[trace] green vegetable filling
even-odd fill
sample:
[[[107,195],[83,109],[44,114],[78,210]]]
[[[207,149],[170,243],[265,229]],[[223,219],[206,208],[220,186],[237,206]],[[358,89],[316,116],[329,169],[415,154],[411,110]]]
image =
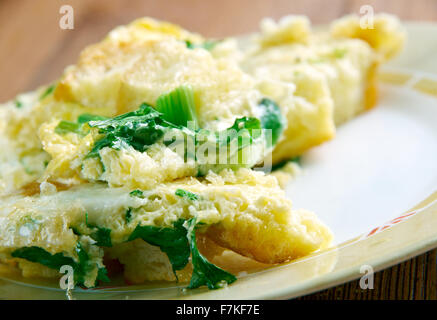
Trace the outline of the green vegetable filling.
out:
[[[174,223],[174,228],[163,228],[152,226],[137,226],[127,240],[130,241],[140,238],[152,245],[158,246],[164,253],[166,253],[172,265],[173,271],[181,270],[187,265],[190,255],[190,251],[186,234],[186,230],[183,226],[185,220],[179,220]]]
[[[200,225],[196,222],[196,218],[193,218],[187,221],[187,234],[191,251],[191,260],[193,267],[192,277],[188,288],[192,289],[205,285],[210,289],[218,289],[222,287],[226,284],[230,284],[238,280],[235,276],[209,262],[199,251],[197,247],[195,229]]]
[[[291,162],[292,162],[296,163],[300,165],[301,163],[301,157],[299,156],[289,159],[287,159],[278,163],[273,166],[272,166],[271,170],[273,171],[282,169],[284,166]]]
[[[192,128],[197,130],[198,126],[198,122],[195,103],[194,93],[191,87],[185,86],[181,86],[166,94],[161,95],[156,102],[156,108],[162,115],[163,119],[171,123],[179,126],[183,126],[187,127],[187,123],[191,121],[193,125]]]
[[[264,147],[271,149],[278,141],[284,129],[285,124],[278,105],[272,100],[265,98],[259,102],[259,119],[251,117],[245,117],[237,118],[231,127],[219,132],[200,129],[196,112],[194,92],[190,86],[181,86],[170,92],[162,95],[157,100],[155,109],[146,103],[142,104],[139,109],[113,118],[108,118],[86,114],[80,116],[77,123],[62,120],[55,129],[55,133],[62,134],[72,132],[83,135],[83,127],[86,123],[90,128],[97,128],[102,137],[96,143],[85,158],[100,157],[99,151],[106,147],[118,150],[131,146],[137,151],[144,152],[154,143],[164,143],[167,147],[174,148],[185,160],[194,159],[199,165],[198,171],[200,176],[206,174],[209,170],[218,171],[227,168],[253,167],[265,157]],[[178,147],[183,143],[182,149]],[[256,148],[245,149],[252,146]]]
[[[236,277],[211,263],[199,252],[196,242],[196,229],[203,224],[197,222],[195,217],[188,220],[180,219],[174,223],[172,228],[167,227],[145,226],[138,225],[126,241],[131,241],[137,239],[141,239],[152,245],[157,246],[167,255],[172,266],[173,271],[176,276],[176,271],[181,270],[187,265],[190,260],[190,254],[193,267],[193,271],[191,280],[188,288],[192,289],[205,285],[210,289],[217,289],[223,287],[224,284],[229,284],[235,281]],[[78,241],[75,251],[77,255],[77,261],[71,257],[67,257],[62,253],[52,254],[39,247],[26,247],[18,249],[12,252],[12,257],[25,259],[29,261],[42,264],[52,269],[59,270],[64,265],[70,265],[74,271],[74,280],[77,285],[83,286],[87,275],[98,267],[98,270],[97,281],[109,281],[106,268],[97,266],[97,263],[92,262],[89,255]],[[92,232],[90,236],[97,242],[96,245],[104,247],[113,245],[110,238],[111,229],[97,227],[88,223],[88,216],[86,215],[86,226],[96,230]],[[191,193],[185,191],[184,196],[197,196]],[[75,228],[75,234],[80,234]],[[130,213],[130,209],[126,214]]]
[[[78,241],[75,249],[77,256],[77,261],[73,258],[64,256],[64,254],[60,253],[52,254],[39,247],[34,246],[30,247],[24,247],[16,250],[11,253],[11,257],[20,258],[33,262],[41,264],[48,267],[59,271],[62,266],[67,265],[71,266],[74,271],[74,281],[77,285],[84,286],[86,275],[97,267],[98,269],[97,281],[109,282],[109,278],[107,276],[107,271],[105,267],[98,267],[97,264],[93,263],[86,251]]]
[[[171,128],[177,128],[177,126],[164,120],[161,113],[152,108],[149,104],[143,103],[138,110],[121,115],[110,119],[93,121],[88,122],[88,125],[99,129],[99,132],[105,136],[96,142],[93,148],[87,157],[99,157],[99,150],[105,147],[109,147],[118,150],[124,147],[131,146],[138,151],[143,152],[151,145],[160,140],[166,131]]]
[[[91,238],[96,241],[96,245],[98,246],[107,247],[112,247],[112,243],[110,233],[111,235],[111,229],[106,228],[97,226],[89,223],[88,220],[88,214],[86,214],[85,222],[87,227],[92,230],[91,234],[90,235]]]
[[[200,48],[207,50],[211,50],[217,45],[218,41],[206,41],[200,44],[195,44],[193,43],[189,40],[185,40],[185,45],[186,43],[187,48],[191,49]]]
[[[43,92],[39,98],[39,100],[42,100],[54,92],[55,86],[56,85],[52,85],[48,86],[44,92]]]
[[[177,189],[174,194],[180,197],[188,199],[192,201],[195,201],[199,199],[199,196],[195,194],[185,190],[181,189]]]
[[[142,191],[137,189],[138,190],[134,190],[129,193],[129,195],[135,197],[144,198],[143,192]]]
[[[279,106],[272,100],[267,98],[264,98],[260,101],[259,106],[262,113],[260,117],[261,124],[263,129],[267,130],[271,130],[271,145],[269,146],[274,146],[278,141],[280,137],[283,132],[285,126],[284,119],[282,116]]]
[[[188,220],[180,219],[174,223],[174,228],[163,228],[152,226],[142,226],[138,225],[129,238],[128,241],[134,240],[140,238],[152,245],[158,246],[161,250],[166,253],[172,265],[173,271],[181,270],[188,264],[191,253],[191,261],[193,265],[193,271],[191,280],[188,288],[193,289],[205,285],[210,289],[217,289],[223,287],[224,283],[229,284],[236,281],[236,277],[211,263],[200,253],[197,247],[195,230],[202,223],[197,223],[195,217]]]
[[[63,120],[61,120],[55,129],[55,133],[62,135],[64,134],[71,133],[81,134],[82,133],[81,131],[82,125],[79,123],[72,122]]]
[[[19,100],[17,98],[14,102],[14,103],[16,107],[16,108],[20,108],[23,107],[23,103]]]

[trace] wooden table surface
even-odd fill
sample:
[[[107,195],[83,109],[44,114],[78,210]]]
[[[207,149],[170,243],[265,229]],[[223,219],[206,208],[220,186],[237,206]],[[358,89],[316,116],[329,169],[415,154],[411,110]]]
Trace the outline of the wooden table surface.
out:
[[[0,101],[11,99],[17,94],[57,79],[66,65],[74,63],[81,49],[87,45],[97,41],[115,26],[126,23],[140,16],[148,16],[168,20],[208,36],[219,37],[250,32],[256,30],[259,20],[267,16],[278,18],[287,14],[304,14],[310,17],[314,24],[326,23],[347,13],[358,13],[361,5],[372,5],[375,12],[387,12],[395,14],[405,20],[437,21],[437,0],[362,0],[231,0],[108,0],[0,0]],[[375,274],[374,290],[360,290],[358,280],[301,298],[302,299],[437,299],[437,293],[437,250],[433,250],[415,258]],[[60,7],[65,4],[71,5],[74,10],[74,30],[63,30],[59,27]]]

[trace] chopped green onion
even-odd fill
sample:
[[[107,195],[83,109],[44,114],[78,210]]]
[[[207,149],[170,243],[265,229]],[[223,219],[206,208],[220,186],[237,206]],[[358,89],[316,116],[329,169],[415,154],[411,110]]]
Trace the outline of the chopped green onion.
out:
[[[334,58],[339,59],[343,58],[347,52],[347,50],[343,48],[344,49],[338,48],[336,48],[332,53],[332,55]]]
[[[193,43],[189,40],[185,40],[185,45],[186,43],[187,48],[191,49],[202,48],[209,51],[210,50],[212,50],[218,42],[219,41],[206,41],[200,44],[195,44]]]
[[[106,117],[97,115],[89,114],[88,114],[84,113],[86,114],[82,114],[78,117],[77,122],[81,124],[86,123],[90,121],[94,121],[103,120],[109,119]]]
[[[17,100],[14,101],[15,105],[17,108],[21,108],[23,105],[23,103],[17,99]]]
[[[166,94],[162,94],[156,101],[156,109],[162,113],[163,118],[167,121],[176,125],[187,126],[187,123],[190,121],[194,122],[194,129],[198,129],[198,120],[196,110],[194,95],[193,89],[189,86],[181,86],[177,88]]]
[[[175,193],[175,195],[176,195],[180,197],[188,199],[192,201],[195,201],[199,199],[199,196],[195,194],[190,192],[183,189],[177,189]]]
[[[46,97],[51,94],[54,90],[55,89],[55,85],[52,85],[48,87],[47,88],[41,95],[39,99],[40,100],[44,99]]]
[[[142,191],[137,189],[138,190],[134,190],[129,193],[129,195],[135,197],[144,198],[143,193]]]
[[[71,132],[73,133],[80,134],[81,132],[81,124],[73,122],[63,120],[59,122],[59,123],[55,129],[55,133],[60,134],[66,134]]]

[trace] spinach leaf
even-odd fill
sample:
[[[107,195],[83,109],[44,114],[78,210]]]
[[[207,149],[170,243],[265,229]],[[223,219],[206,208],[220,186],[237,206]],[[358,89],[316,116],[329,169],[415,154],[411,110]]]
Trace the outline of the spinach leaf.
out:
[[[211,50],[217,45],[218,41],[206,41],[200,44],[195,44],[193,43],[189,40],[185,40],[185,45],[186,43],[187,48],[192,49],[198,48],[202,48],[209,51],[210,50]]]
[[[217,289],[222,287],[224,282],[230,284],[236,280],[235,276],[225,271],[211,263],[197,250],[195,228],[201,224],[194,218],[188,220],[180,219],[174,223],[174,228],[163,228],[152,226],[142,226],[138,225],[129,238],[128,241],[134,240],[140,238],[152,245],[158,246],[162,251],[166,253],[172,265],[173,271],[180,270],[184,268],[187,264],[191,253],[191,261],[193,265],[193,274],[188,288],[196,288],[206,284],[209,289]]]
[[[52,269],[58,270],[64,265],[69,265],[73,266],[75,263],[73,259],[69,257],[65,257],[62,253],[57,253],[53,255],[39,247],[33,246],[31,247],[25,247],[17,249],[11,253],[12,257],[25,259],[32,262],[39,263]]]
[[[111,234],[111,229],[103,227],[100,227],[89,223],[88,220],[88,215],[86,212],[85,216],[85,220],[86,226],[92,230],[92,232],[90,235],[91,238],[96,241],[96,245],[99,246],[108,247],[112,247],[112,242],[110,234]]]
[[[16,99],[14,102],[14,103],[16,107],[16,108],[20,108],[24,105],[23,104],[20,100]]]
[[[78,241],[75,250],[78,256],[78,261],[76,262],[73,258],[64,256],[62,253],[51,254],[42,248],[34,246],[30,247],[25,247],[17,249],[11,253],[11,257],[21,258],[33,262],[41,264],[48,267],[59,271],[63,265],[70,265],[74,271],[74,281],[76,285],[84,285],[86,275],[97,267],[97,265],[91,261],[89,255]],[[105,267],[100,267],[98,270],[97,281],[103,281],[108,282],[107,271]]]
[[[125,214],[125,219],[126,223],[130,223],[132,219],[132,209],[130,208],[129,207]]]
[[[219,133],[219,143],[220,147],[225,145],[229,146],[236,137],[238,140],[238,150],[241,150],[248,146],[252,144],[256,139],[261,137],[261,122],[257,118],[245,117],[237,118],[232,126],[226,129],[223,135]],[[245,136],[241,134],[241,130],[247,130],[247,135]],[[221,138],[220,137],[225,137],[225,139]]]
[[[271,131],[272,144],[269,146],[274,146],[277,142],[281,135],[283,131],[285,126],[282,114],[278,105],[272,100],[267,98],[264,98],[260,101],[259,106],[261,110],[261,114],[260,118],[262,129],[272,130]]]
[[[124,147],[131,146],[138,151],[143,152],[151,145],[159,140],[169,128],[177,128],[177,126],[164,120],[161,113],[152,108],[149,104],[143,103],[138,110],[108,119],[104,120],[90,121],[88,125],[99,129],[99,133],[104,135],[101,139],[96,142],[93,148],[87,157],[95,157],[99,156],[99,150],[105,147],[109,147],[118,150]]]
[[[273,171],[282,169],[284,166],[291,162],[293,162],[299,164],[300,164],[301,160],[301,157],[299,156],[288,159],[287,159],[276,164],[272,166],[271,170]]]
[[[167,146],[175,149],[185,159],[194,159],[199,165],[198,171],[201,176],[212,170],[216,172],[226,168],[252,167],[265,157],[264,146],[270,148],[276,144],[284,129],[284,121],[278,106],[274,101],[264,98],[259,102],[260,114],[260,119],[249,117],[241,117],[236,119],[232,126],[222,131],[216,132],[198,128],[198,123],[193,90],[188,86],[180,86],[172,91],[160,96],[156,103],[156,110],[145,102],[137,110],[111,118],[106,118],[85,114],[79,117],[77,124],[62,120],[55,131],[59,133],[73,132],[80,133],[85,122],[90,128],[97,128],[101,135],[85,158],[100,157],[99,152],[103,148],[107,147],[117,150],[131,146],[139,152],[145,152],[153,143],[162,142]],[[179,137],[177,138],[173,136],[169,139],[163,135],[171,130]],[[243,153],[244,149],[255,144],[255,148],[247,149],[251,153]],[[188,120],[194,122],[194,128],[187,127]],[[205,152],[200,162],[198,151]],[[211,150],[215,150],[215,156],[207,155]],[[181,142],[185,142],[182,150],[178,148]],[[271,131],[271,143],[269,137]]]
[[[65,134],[72,132],[72,133],[81,134],[81,127],[82,127],[80,123],[71,122],[69,121],[61,120],[57,126],[55,128],[55,133],[62,135]]]
[[[230,284],[236,280],[235,276],[225,271],[211,263],[199,252],[197,247],[195,230],[201,223],[196,223],[196,217],[188,220],[180,219],[174,223],[173,228],[163,228],[152,226],[137,226],[127,240],[130,241],[140,238],[152,245],[158,246],[168,257],[172,265],[173,271],[181,270],[189,263],[190,254],[193,267],[193,274],[188,288],[195,288],[205,285],[210,289],[217,289],[222,287],[224,283]],[[25,259],[32,262],[39,263],[53,269],[58,270],[64,265],[70,265],[74,271],[74,278],[75,284],[83,286],[86,278],[89,273],[98,268],[98,272],[96,281],[109,281],[105,267],[98,267],[96,263],[92,262],[89,255],[79,241],[75,249],[79,260],[77,261],[70,257],[65,256],[61,253],[52,254],[39,247],[26,247],[18,249],[12,252],[13,257]]]
[[[163,228],[152,226],[137,226],[127,240],[130,241],[140,238],[152,245],[158,246],[164,253],[166,253],[172,265],[173,271],[180,270],[184,268],[189,261],[190,251],[186,234],[186,230],[183,226],[185,220],[181,219],[174,223],[174,228]]]
[[[195,194],[190,192],[183,189],[178,189],[175,191],[175,195],[188,199],[192,201],[195,201],[199,199],[199,196]]]
[[[235,276],[209,262],[199,251],[197,247],[195,230],[199,224],[197,224],[195,217],[186,222],[187,232],[191,253],[191,261],[193,265],[193,271],[191,280],[188,288],[192,289],[205,285],[210,289],[218,289],[223,287],[224,283],[230,284],[237,280]]]
[[[144,198],[143,193],[142,191],[137,189],[138,190],[134,190],[129,193],[129,195],[135,197]]]

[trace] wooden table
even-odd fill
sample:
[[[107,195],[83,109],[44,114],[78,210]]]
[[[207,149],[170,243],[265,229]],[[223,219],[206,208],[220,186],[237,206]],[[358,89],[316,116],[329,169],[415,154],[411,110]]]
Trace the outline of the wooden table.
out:
[[[48,83],[59,76],[66,65],[74,63],[81,49],[91,43],[96,42],[115,26],[126,23],[140,16],[150,16],[171,21],[208,36],[219,37],[250,32],[256,30],[259,19],[267,16],[278,18],[287,14],[304,14],[310,17],[314,24],[326,23],[347,13],[358,13],[361,5],[372,5],[375,12],[390,12],[406,20],[418,20],[437,21],[437,0],[364,0],[301,0],[297,1],[283,0],[224,0],[216,1],[208,0],[120,0],[0,0],[0,101],[11,99],[18,93]],[[436,263],[437,249],[427,253],[376,274],[375,279],[374,290],[362,291],[356,280],[300,299],[437,299],[437,267]],[[59,26],[60,6],[70,4],[74,10],[74,30],[62,30]]]

